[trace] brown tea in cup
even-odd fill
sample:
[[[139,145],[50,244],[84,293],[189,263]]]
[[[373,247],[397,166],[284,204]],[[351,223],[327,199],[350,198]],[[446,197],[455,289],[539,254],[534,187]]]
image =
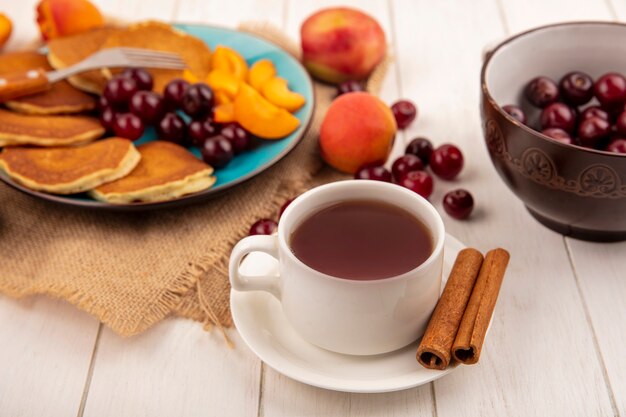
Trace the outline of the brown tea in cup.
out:
[[[433,252],[433,238],[431,233],[421,221],[405,209],[385,202],[369,200],[348,200],[331,205],[314,213],[300,223],[290,235],[290,248],[298,259],[315,270],[335,277],[353,280],[374,280],[394,277],[410,271],[425,262]]]

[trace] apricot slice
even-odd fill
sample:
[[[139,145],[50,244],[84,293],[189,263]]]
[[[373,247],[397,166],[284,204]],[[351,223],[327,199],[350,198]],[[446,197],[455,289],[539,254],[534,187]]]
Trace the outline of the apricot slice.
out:
[[[48,40],[60,37],[78,34],[104,25],[104,19],[101,13],[95,5],[87,0],[41,0],[36,7],[36,20],[43,39]]]
[[[221,70],[233,75],[241,80],[246,80],[248,69],[247,64],[243,57],[236,51],[230,48],[221,45],[216,47],[211,60],[213,70]]]
[[[214,121],[218,123],[227,123],[236,121],[234,110],[234,106],[232,102],[228,102],[215,106],[214,111]]]
[[[208,75],[206,81],[209,86],[216,92],[223,92],[227,96],[232,99],[235,97],[239,89],[241,83],[240,79],[230,73],[223,70],[217,69],[213,69]]]
[[[232,103],[233,99],[234,98],[229,97],[225,92],[221,91],[214,91],[214,97],[215,103],[219,105],[221,104]]]
[[[289,90],[287,82],[285,79],[278,77],[274,77],[263,84],[262,91],[263,96],[269,101],[275,105],[284,109],[290,112],[294,112],[303,106],[307,100],[300,94]]]
[[[188,69],[184,69],[183,72],[183,79],[189,82],[190,83],[196,83],[200,82],[200,79],[193,73]]]
[[[252,65],[248,74],[248,83],[254,88],[259,91],[261,91],[263,84],[273,78],[276,74],[276,70],[273,63],[268,59],[261,59]]]
[[[269,102],[258,92],[253,88],[246,84],[242,84],[236,97],[234,103],[234,112],[237,122],[245,129],[251,133],[262,138],[271,139],[276,139],[284,137],[288,135],[297,129],[300,123],[299,119],[284,109],[278,107]]]

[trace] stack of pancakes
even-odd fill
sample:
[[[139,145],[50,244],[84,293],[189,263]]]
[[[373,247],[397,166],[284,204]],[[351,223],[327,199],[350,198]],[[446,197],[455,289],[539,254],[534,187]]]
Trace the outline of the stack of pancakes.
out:
[[[128,203],[138,201],[163,201],[206,189],[214,185],[213,169],[183,147],[172,143],[158,140],[136,147],[130,140],[115,137],[101,139],[105,131],[94,114],[97,98],[112,75],[111,71],[105,69],[83,73],[55,84],[47,91],[2,103],[0,109],[0,168],[15,181],[31,189],[58,194],[70,194],[86,192],[95,199],[115,203]],[[32,51],[0,54],[0,74],[35,68],[60,69],[74,64],[102,48],[125,46],[176,52],[181,55],[189,70],[201,77],[206,76],[210,68],[210,50],[201,40],[178,31],[166,24],[155,22],[143,22],[124,28],[101,28],[77,35],[53,40],[48,43],[48,54]],[[170,80],[182,77],[182,71],[149,69],[154,79],[154,90],[160,92]]]

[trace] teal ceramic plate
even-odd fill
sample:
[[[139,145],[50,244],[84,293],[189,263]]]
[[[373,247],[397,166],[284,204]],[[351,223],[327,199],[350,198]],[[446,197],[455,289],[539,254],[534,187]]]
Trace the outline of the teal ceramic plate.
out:
[[[178,24],[174,26],[203,40],[214,50],[217,45],[225,45],[238,51],[246,60],[249,65],[263,58],[270,59],[276,67],[278,76],[285,78],[288,82],[290,89],[304,95],[306,103],[295,115],[301,122],[299,128],[289,136],[278,140],[261,140],[260,145],[235,157],[226,167],[215,170],[217,181],[210,189],[164,202],[119,204],[113,204],[96,201],[84,194],[67,196],[54,195],[31,190],[11,180],[4,172],[0,172],[0,179],[19,190],[39,198],[68,205],[97,209],[118,210],[143,210],[184,205],[210,198],[227,189],[235,186],[261,173],[287,155],[303,137],[312,119],[314,107],[314,95],[312,82],[307,72],[297,60],[276,45],[253,35],[229,29],[202,25]],[[135,143],[139,145],[156,139],[155,131],[151,128]],[[199,149],[191,147],[191,151],[200,158]]]

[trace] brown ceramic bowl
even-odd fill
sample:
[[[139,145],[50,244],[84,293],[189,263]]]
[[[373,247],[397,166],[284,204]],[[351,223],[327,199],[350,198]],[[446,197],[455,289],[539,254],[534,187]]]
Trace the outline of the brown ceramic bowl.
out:
[[[529,126],[537,125],[540,110],[533,108],[523,97],[523,88],[530,79],[540,75],[548,76],[557,82],[565,74],[576,69],[585,72],[595,79],[607,72],[626,73],[626,25],[607,22],[574,22],[540,27],[514,36],[499,44],[486,58],[481,73],[481,112],[485,139],[491,159],[498,173],[507,185],[524,203],[531,214],[544,225],[562,234],[585,240],[604,241],[626,240],[626,155],[606,152],[560,143],[515,120],[502,110],[502,106],[509,104],[520,105],[526,113]]]

